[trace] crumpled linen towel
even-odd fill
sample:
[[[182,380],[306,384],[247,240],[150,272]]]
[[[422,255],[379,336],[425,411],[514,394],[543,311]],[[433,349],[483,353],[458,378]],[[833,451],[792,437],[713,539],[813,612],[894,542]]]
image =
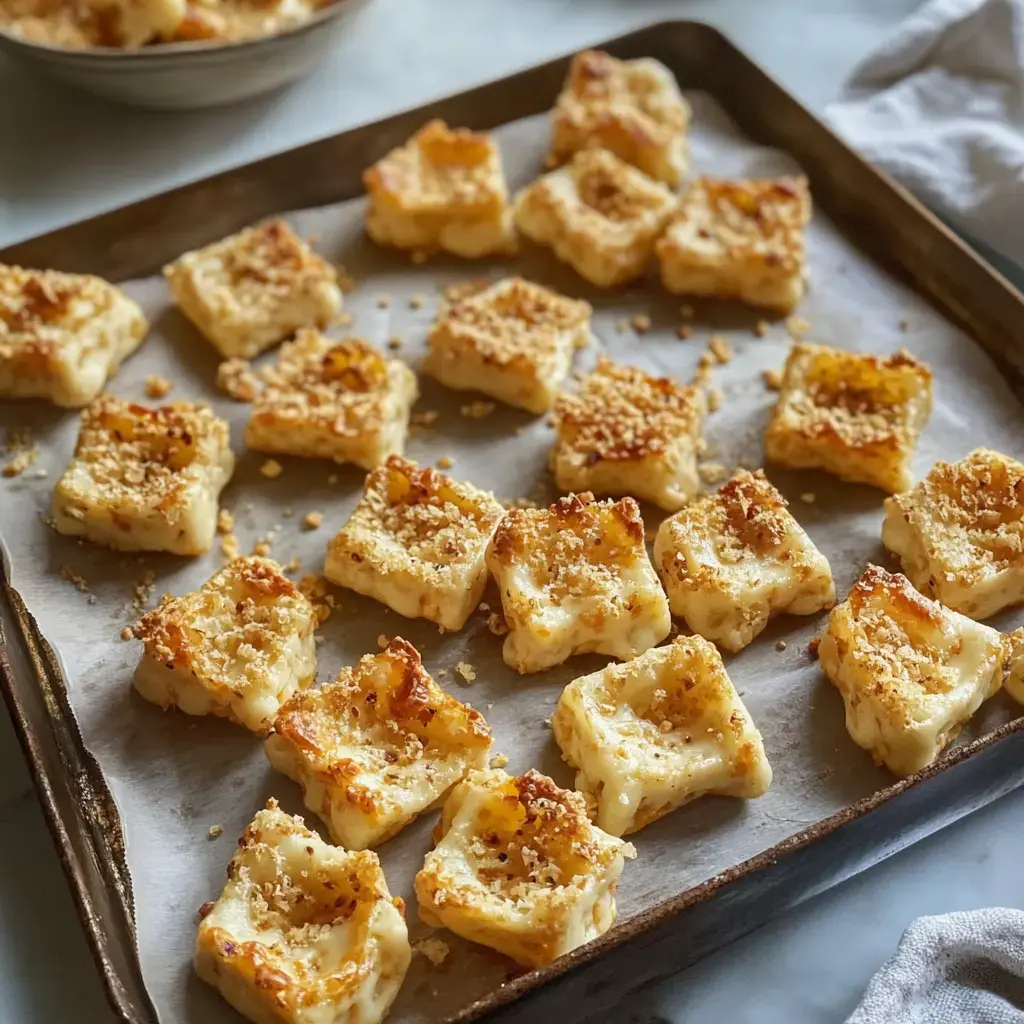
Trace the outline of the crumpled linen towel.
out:
[[[849,143],[964,232],[983,241],[1019,264],[1024,264],[1024,0],[929,0],[898,26],[892,37],[857,66],[842,98],[826,109],[826,119]]]
[[[1024,911],[1002,907],[918,918],[904,933],[894,957],[879,970],[869,985],[860,1004],[846,1024],[1022,1024],[1024,1020]]]

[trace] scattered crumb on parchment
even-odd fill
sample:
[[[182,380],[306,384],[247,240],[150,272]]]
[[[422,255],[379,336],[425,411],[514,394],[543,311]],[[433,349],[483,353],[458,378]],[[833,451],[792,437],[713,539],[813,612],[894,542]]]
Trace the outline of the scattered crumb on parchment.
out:
[[[763,371],[763,378],[766,388],[773,391],[780,391],[782,387],[783,377],[781,371],[773,369]]]
[[[477,676],[476,671],[473,665],[467,662],[459,661],[454,667],[454,671],[460,676],[463,682],[470,684],[474,682]]]
[[[251,402],[256,398],[258,391],[258,381],[250,363],[245,359],[234,357],[224,361],[219,364],[216,376],[216,387],[233,399],[240,402]]]
[[[450,949],[446,942],[438,938],[429,937],[418,940],[411,945],[412,953],[425,957],[434,967],[440,967],[450,954]]]
[[[479,419],[488,416],[497,408],[494,402],[478,400],[462,406],[460,412],[463,417],[475,419]]]
[[[210,840],[220,837],[223,833],[223,827],[217,823],[209,827],[207,835]]]
[[[265,477],[269,479],[274,479],[281,475],[283,471],[283,467],[276,459],[267,459],[260,468],[260,473]]]
[[[313,510],[305,515],[302,522],[304,528],[308,530],[316,530],[321,526],[324,520],[324,514],[317,510]]]
[[[174,386],[174,382],[165,376],[155,374],[146,376],[145,385],[145,394],[152,399],[161,399],[165,397],[170,393]]]
[[[507,766],[509,762],[508,756],[502,753],[498,753],[491,758],[490,765],[491,768],[500,769]]]
[[[223,535],[229,534],[234,531],[235,523],[234,515],[227,508],[221,508],[218,510],[217,525],[217,532]]]

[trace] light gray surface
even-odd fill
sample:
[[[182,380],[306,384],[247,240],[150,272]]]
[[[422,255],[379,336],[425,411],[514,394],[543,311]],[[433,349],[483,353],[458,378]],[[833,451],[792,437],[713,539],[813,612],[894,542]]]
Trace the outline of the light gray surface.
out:
[[[0,147],[0,241],[13,241],[191,179],[333,132],[654,19],[690,16],[717,23],[813,107],[832,99],[847,70],[914,2],[910,0],[724,0],[688,3],[588,0],[572,3],[550,0],[375,0],[333,59],[316,77],[293,91],[235,109],[188,116],[138,114],[75,98],[0,62],[0,137],[18,143]],[[1019,870],[1019,829],[1024,811],[1024,793],[1018,793],[774,923],[610,1015],[610,1021],[747,1022],[835,1022],[852,1008],[871,974],[891,953],[904,927],[914,916],[994,904],[1024,906],[1024,881]],[[8,723],[0,715],[0,813],[12,840],[0,847],[0,1023],[39,1024],[61,1020],[111,1024],[58,866]]]

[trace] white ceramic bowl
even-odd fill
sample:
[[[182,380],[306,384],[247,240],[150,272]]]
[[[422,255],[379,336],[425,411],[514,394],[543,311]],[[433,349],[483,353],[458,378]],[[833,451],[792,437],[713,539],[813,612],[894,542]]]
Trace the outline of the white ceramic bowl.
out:
[[[194,109],[230,103],[275,90],[310,73],[330,50],[346,19],[369,0],[338,0],[301,25],[277,34],[234,43],[180,43],[158,44],[131,51],[102,47],[85,50],[71,50],[25,41],[0,31],[0,49],[50,78],[71,87],[124,104],[153,109]]]

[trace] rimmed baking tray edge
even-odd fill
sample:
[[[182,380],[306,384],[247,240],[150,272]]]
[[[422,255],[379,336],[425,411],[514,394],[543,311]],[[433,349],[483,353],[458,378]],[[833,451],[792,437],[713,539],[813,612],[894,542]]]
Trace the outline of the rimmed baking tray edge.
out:
[[[984,737],[948,752],[932,765],[816,823],[764,852],[618,925],[599,939],[544,968],[523,974],[447,1019],[446,1024],[462,1024],[498,1010],[532,992],[535,1001],[552,997],[549,983],[570,974],[580,996],[578,1020],[595,997],[603,1000],[617,976],[606,959],[599,977],[594,968],[601,955],[626,943],[645,946],[643,969],[633,964],[618,988],[623,991],[670,973],[771,919],[776,913],[851,876],[1024,783],[1024,720],[1023,716]],[[997,363],[1016,394],[1024,401],[1024,299],[1010,284],[904,190],[863,161],[719,31],[699,22],[670,20],[595,45],[622,57],[655,56],[670,66],[684,87],[707,89],[751,138],[793,152],[808,174],[817,203],[844,227],[844,234],[902,279],[908,280],[974,338]],[[146,274],[180,253],[274,212],[344,200],[359,195],[361,170],[431,117],[483,129],[546,110],[565,72],[568,55],[512,75],[11,246],[0,253],[0,262],[97,273],[115,280]],[[151,1024],[155,1019],[135,957],[132,896],[117,811],[97,765],[84,748],[70,707],[60,666],[18,594],[6,583],[6,566],[0,620],[0,683],[113,1010],[128,1024]],[[12,654],[8,629],[18,644]]]

